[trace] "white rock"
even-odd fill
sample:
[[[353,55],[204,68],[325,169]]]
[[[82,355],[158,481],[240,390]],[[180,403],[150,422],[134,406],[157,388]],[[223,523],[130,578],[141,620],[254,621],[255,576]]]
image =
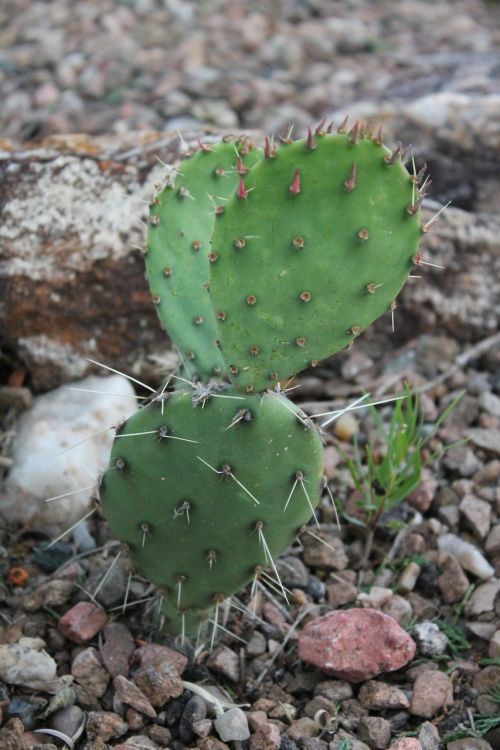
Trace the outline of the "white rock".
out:
[[[427,656],[433,656],[443,654],[448,646],[448,639],[445,633],[442,632],[438,625],[430,621],[424,621],[414,626],[414,636],[421,654]]]
[[[459,561],[463,568],[481,579],[490,579],[494,574],[494,569],[487,561],[478,549],[472,544],[463,540],[454,534],[449,533],[438,537],[437,543],[439,550],[455,556]]]
[[[136,410],[137,404],[130,382],[122,376],[114,375],[107,377],[91,377],[69,384],[73,387],[105,392],[107,395],[68,390],[68,385],[35,398],[32,407],[20,417],[15,427],[16,439],[12,466],[0,497],[0,514],[6,523],[10,525],[30,523],[33,527],[51,534],[59,533],[83,517],[89,508],[94,480],[106,467],[114,434],[112,426]],[[47,503],[45,499],[72,492],[85,487],[81,491]],[[78,443],[82,444],[71,450],[66,450]],[[88,440],[93,434],[98,436]]]
[[[51,693],[55,693],[71,681],[71,677],[60,678],[56,676],[57,665],[54,659],[43,650],[44,642],[37,638],[21,638],[18,643],[6,645],[0,645],[0,679],[7,683]]]
[[[214,724],[218,734],[224,742],[233,741],[242,741],[248,739],[250,735],[247,718],[244,712],[239,708],[233,708],[226,711],[215,720]]]

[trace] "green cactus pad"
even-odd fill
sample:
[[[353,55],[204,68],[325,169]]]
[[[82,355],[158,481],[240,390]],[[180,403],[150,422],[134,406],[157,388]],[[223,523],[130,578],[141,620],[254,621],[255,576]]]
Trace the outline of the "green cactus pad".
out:
[[[359,124],[348,134],[321,134],[281,146],[277,151],[267,148],[265,158],[243,179],[216,223],[211,247],[218,260],[210,267],[210,294],[214,310],[219,311],[218,334],[222,354],[229,368],[230,378],[239,390],[260,391],[275,381],[289,376],[349,345],[356,336],[379,316],[390,311],[396,297],[407,278],[421,237],[419,210],[421,198],[418,188],[399,157],[399,149],[392,153],[377,138],[365,137]]]
[[[114,441],[109,467],[101,482],[102,509],[115,536],[128,545],[133,562],[138,571],[163,590],[168,631],[179,632],[179,617],[173,617],[172,612],[184,613],[187,629],[196,621],[197,614],[237,591],[263,567],[290,544],[310,517],[321,496],[322,478],[322,445],[319,432],[300,410],[281,394],[270,392],[260,396],[240,396],[232,386],[220,386],[218,391],[198,385],[194,390],[178,391],[153,401],[131,417],[120,429]]]
[[[262,152],[244,139],[235,142],[226,140],[209,146],[203,146],[192,156],[182,161],[175,177],[171,176],[153,201],[150,211],[146,259],[146,268],[151,292],[160,320],[178,349],[185,368],[191,377],[195,375],[205,381],[223,371],[224,363],[216,345],[215,320],[216,311],[212,310],[206,289],[208,281],[211,252],[210,240],[218,213],[224,205],[226,198],[233,192],[242,174],[262,157]]]

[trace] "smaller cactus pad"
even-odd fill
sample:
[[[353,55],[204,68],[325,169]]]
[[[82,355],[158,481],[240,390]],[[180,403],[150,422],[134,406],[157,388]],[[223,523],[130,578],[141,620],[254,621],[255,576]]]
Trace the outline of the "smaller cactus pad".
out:
[[[187,630],[196,622],[196,616],[237,591],[263,568],[272,565],[272,559],[290,545],[311,515],[320,498],[322,489],[322,445],[318,429],[284,396],[273,391],[260,396],[240,396],[232,386],[219,386],[219,390],[198,386],[193,390],[159,396],[135,414],[119,429],[114,442],[109,466],[101,482],[102,509],[114,534],[129,547],[132,560],[138,571],[162,589],[167,630],[178,633],[180,617],[184,616]]]
[[[186,371],[191,377],[196,375],[206,382],[211,376],[221,374],[225,364],[216,345],[215,318],[217,311],[212,310],[207,292],[210,261],[212,257],[210,240],[218,212],[222,210],[228,195],[235,189],[241,176],[262,157],[262,152],[246,140],[224,141],[208,146],[202,144],[195,154],[181,162],[175,176],[170,176],[154,198],[150,210],[146,259],[146,268],[151,292],[160,320],[178,349]]]
[[[374,136],[366,134],[360,122],[348,133],[328,134],[320,131],[306,138],[274,149],[267,143],[266,156],[241,182],[216,223],[211,248],[217,259],[210,267],[210,295],[214,309],[218,312],[218,339],[233,383],[242,391],[261,390],[348,346],[363,329],[393,306],[396,297],[409,274],[422,232],[418,212],[422,196],[415,182],[402,163],[399,148],[392,153]]]

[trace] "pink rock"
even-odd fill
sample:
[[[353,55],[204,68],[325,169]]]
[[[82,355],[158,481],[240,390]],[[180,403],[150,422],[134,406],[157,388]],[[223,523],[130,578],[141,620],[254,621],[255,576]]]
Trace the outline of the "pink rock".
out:
[[[407,502],[422,513],[424,513],[428,511],[431,505],[438,487],[438,481],[434,479],[432,472],[428,469],[422,469],[421,483],[420,486],[407,497]]]
[[[181,653],[162,645],[156,644],[148,644],[137,649],[134,653],[132,658],[134,663],[139,663],[141,667],[146,667],[159,661],[164,664],[171,665],[181,676],[187,665],[187,658]]]
[[[415,643],[393,618],[376,610],[355,608],[348,610],[331,612],[308,623],[299,635],[299,655],[301,659],[326,673],[351,682],[359,682],[370,679],[379,674],[399,669],[408,663],[414,657],[416,649]]]
[[[422,745],[418,739],[406,737],[404,738],[400,738],[390,745],[390,750],[422,750]]]
[[[98,606],[90,602],[79,602],[62,616],[59,620],[59,629],[63,632],[66,637],[75,642],[81,644],[86,642],[93,638],[106,623],[107,619],[106,613]]]

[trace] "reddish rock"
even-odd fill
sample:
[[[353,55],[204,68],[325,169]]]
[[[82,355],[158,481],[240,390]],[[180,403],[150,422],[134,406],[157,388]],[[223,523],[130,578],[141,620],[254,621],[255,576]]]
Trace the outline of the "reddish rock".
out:
[[[448,604],[454,603],[462,599],[469,587],[470,583],[459,562],[455,556],[451,555],[446,555],[442,562],[443,573],[437,579],[437,584],[440,590],[444,602]]]
[[[214,651],[214,652],[207,661],[207,666],[214,671],[224,676],[228,679],[235,683],[238,683],[240,678],[240,672],[239,659],[237,654],[229,648],[225,646],[221,646]]]
[[[363,684],[358,694],[358,698],[362,706],[370,710],[391,709],[402,709],[410,707],[408,699],[403,691],[397,687],[380,681],[370,680]]]
[[[119,698],[124,704],[129,706],[151,718],[156,718],[156,711],[144,694],[137,686],[122,675],[117,675],[113,681],[113,685]]]
[[[299,635],[299,655],[302,660],[316,667],[322,671],[350,682],[361,682],[383,673],[399,669],[408,663],[415,655],[416,646],[411,638],[392,617],[374,610],[353,608],[345,611],[331,612],[308,623]]]
[[[135,683],[153,706],[157,708],[162,706],[171,699],[180,696],[183,691],[183,687],[181,679],[175,668],[170,664],[158,660],[142,667],[135,673],[134,678]]]
[[[104,711],[90,711],[87,716],[86,732],[89,739],[99,738],[106,741],[112,738],[118,738],[124,735],[128,730],[128,726],[126,722],[122,720],[120,716],[112,712]]]
[[[59,627],[66,637],[75,642],[81,644],[86,642],[93,638],[106,623],[107,619],[106,613],[98,606],[90,602],[79,602],[62,616],[59,621]]]
[[[429,670],[419,675],[415,682],[410,707],[410,713],[415,716],[426,718],[432,718],[442,711],[450,707],[453,703],[453,685],[450,678],[443,672],[435,670]]]
[[[433,476],[429,469],[422,469],[421,483],[420,486],[407,497],[407,502],[422,513],[424,513],[428,511],[431,505],[438,487],[438,482]]]
[[[279,730],[276,726],[270,723],[264,723],[250,738],[249,742],[250,750],[279,750],[281,742],[281,738]]]
[[[187,657],[177,651],[161,645],[155,644],[149,644],[138,649],[133,653],[133,662],[139,663],[142,668],[158,662],[169,665],[175,669],[181,676],[187,665]]]
[[[415,738],[405,737],[396,740],[395,742],[391,744],[389,750],[422,750],[422,744]]]
[[[103,642],[100,648],[100,653],[102,660],[111,676],[114,677],[121,674],[127,676],[129,671],[129,661],[135,649],[135,642],[130,632],[126,626],[120,623],[108,623],[103,630]]]

